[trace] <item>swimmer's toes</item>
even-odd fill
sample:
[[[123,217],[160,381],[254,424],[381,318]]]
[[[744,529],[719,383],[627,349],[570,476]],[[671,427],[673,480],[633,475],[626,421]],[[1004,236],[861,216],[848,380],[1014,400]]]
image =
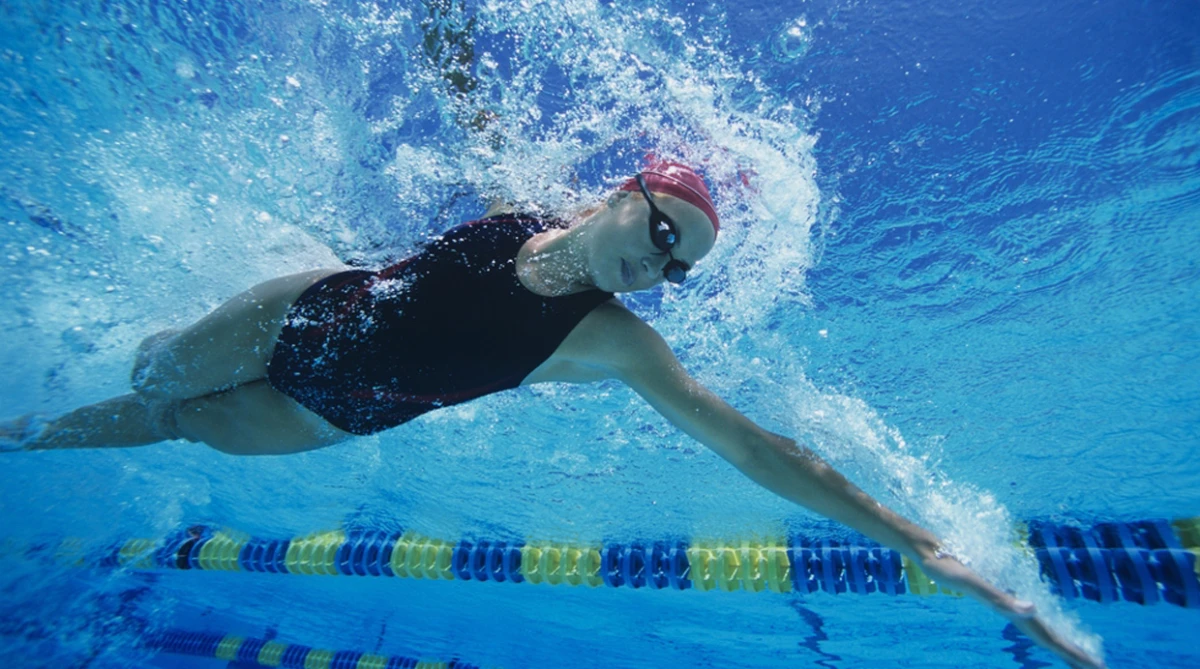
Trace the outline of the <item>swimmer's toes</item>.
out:
[[[10,452],[14,452],[22,450],[21,441],[9,432],[7,424],[0,424],[0,453]]]
[[[38,414],[32,413],[7,421],[0,422],[0,452],[15,452],[23,450],[34,439],[41,434],[46,422],[44,417]]]

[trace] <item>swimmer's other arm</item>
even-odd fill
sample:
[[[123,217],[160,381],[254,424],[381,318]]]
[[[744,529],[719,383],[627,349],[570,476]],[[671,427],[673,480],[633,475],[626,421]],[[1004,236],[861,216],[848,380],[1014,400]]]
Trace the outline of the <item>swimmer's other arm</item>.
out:
[[[518,209],[515,205],[500,198],[496,198],[490,201],[489,206],[481,218],[488,218],[501,215],[517,213]],[[585,219],[603,207],[600,205],[591,205],[593,206],[583,207],[566,212],[564,219],[569,221]]]
[[[515,212],[514,205],[499,198],[495,198],[490,203],[482,218],[489,218],[493,216],[498,216],[504,214],[510,214]]]
[[[808,448],[788,438],[764,430],[691,377],[656,331],[625,308],[609,303],[598,308],[588,319],[595,318],[578,350],[588,351],[578,362],[626,383],[676,426],[717,453],[757,483],[783,497],[848,526],[881,543],[907,555],[939,583],[973,596],[1009,619],[1030,637],[1056,654],[1073,667],[1103,667],[1102,663],[1055,633],[1035,615],[1034,606],[1000,590],[953,557],[939,552],[940,540],[930,532],[901,517],[865,493]]]

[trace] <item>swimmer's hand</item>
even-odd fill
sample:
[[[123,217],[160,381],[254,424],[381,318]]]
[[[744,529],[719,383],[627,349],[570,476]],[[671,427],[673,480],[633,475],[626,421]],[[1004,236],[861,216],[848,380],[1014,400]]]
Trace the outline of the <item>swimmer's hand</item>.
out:
[[[1011,621],[1018,629],[1038,644],[1057,655],[1070,666],[1076,669],[1105,669],[1103,661],[1090,655],[1080,647],[1062,637],[1054,631],[1038,616],[1033,603],[1021,600],[995,587],[951,555],[939,550],[918,562],[922,570],[941,585],[958,590],[982,602]]]

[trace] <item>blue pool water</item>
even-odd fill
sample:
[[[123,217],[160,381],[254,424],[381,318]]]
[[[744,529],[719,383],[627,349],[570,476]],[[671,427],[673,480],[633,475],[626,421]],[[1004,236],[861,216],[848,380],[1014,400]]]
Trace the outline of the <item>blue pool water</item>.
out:
[[[704,165],[723,217],[722,238],[686,284],[624,299],[662,333],[697,377],[766,428],[804,440],[874,496],[935,530],[987,575],[1037,601],[1057,629],[1121,667],[1195,667],[1196,608],[1058,600],[1014,539],[1018,520],[1074,526],[1200,516],[1200,13],[1192,2],[863,2],[617,3],[588,0],[376,3],[333,0],[49,3],[0,2],[0,263],[10,283],[0,302],[3,417],[65,410],[125,392],[131,355],[145,334],[191,321],[251,284],[282,274],[343,263],[377,265],[399,257],[499,197],[556,211],[597,200],[653,150]],[[184,442],[137,449],[6,455],[0,498],[0,657],[20,667],[230,667],[230,661],[155,652],[144,641],[167,628],[503,667],[1041,667],[1055,662],[978,605],[951,597],[710,593],[97,567],[95,559],[132,538],[163,538],[195,526],[283,538],[346,527],[512,542],[748,541],[783,535],[846,538],[846,532],[761,490],[663,421],[623,386],[529,387],[435,413],[385,434],[287,458],[233,458]]]

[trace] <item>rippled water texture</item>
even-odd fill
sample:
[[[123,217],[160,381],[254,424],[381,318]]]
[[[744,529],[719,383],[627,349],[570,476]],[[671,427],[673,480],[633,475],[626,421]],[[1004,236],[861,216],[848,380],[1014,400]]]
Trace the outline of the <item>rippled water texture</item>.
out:
[[[1102,634],[1113,666],[1191,666],[1193,614],[1180,608],[1058,604],[1015,541],[1014,522],[1037,517],[1078,523],[1200,515],[1200,290],[1200,53],[1191,3],[941,4],[847,0],[631,5],[594,1],[230,2],[0,2],[0,267],[11,280],[0,309],[3,416],[60,411],[127,391],[129,359],[142,336],[194,320],[247,286],[281,274],[341,264],[382,266],[499,198],[558,214],[594,202],[654,152],[704,165],[723,221],[720,241],[683,286],[626,298],[626,303],[658,328],[697,377],[765,427],[807,441],[875,496],[935,529],[985,573],[1038,602],[1064,634],[1097,648]],[[6,528],[0,647],[32,666],[179,666],[134,647],[140,633],[173,625],[280,638],[315,646],[462,658],[511,668],[568,664],[622,666],[1037,667],[1049,659],[977,607],[952,598],[797,597],[463,586],[405,580],[257,579],[240,575],[99,573],[19,561],[13,547],[68,536],[94,547],[200,524],[284,537],[349,525],[410,529],[429,536],[578,542],[843,532],[759,489],[664,422],[623,386],[527,388],[435,413],[389,433],[289,458],[230,458],[195,445],[6,457],[0,509]]]

